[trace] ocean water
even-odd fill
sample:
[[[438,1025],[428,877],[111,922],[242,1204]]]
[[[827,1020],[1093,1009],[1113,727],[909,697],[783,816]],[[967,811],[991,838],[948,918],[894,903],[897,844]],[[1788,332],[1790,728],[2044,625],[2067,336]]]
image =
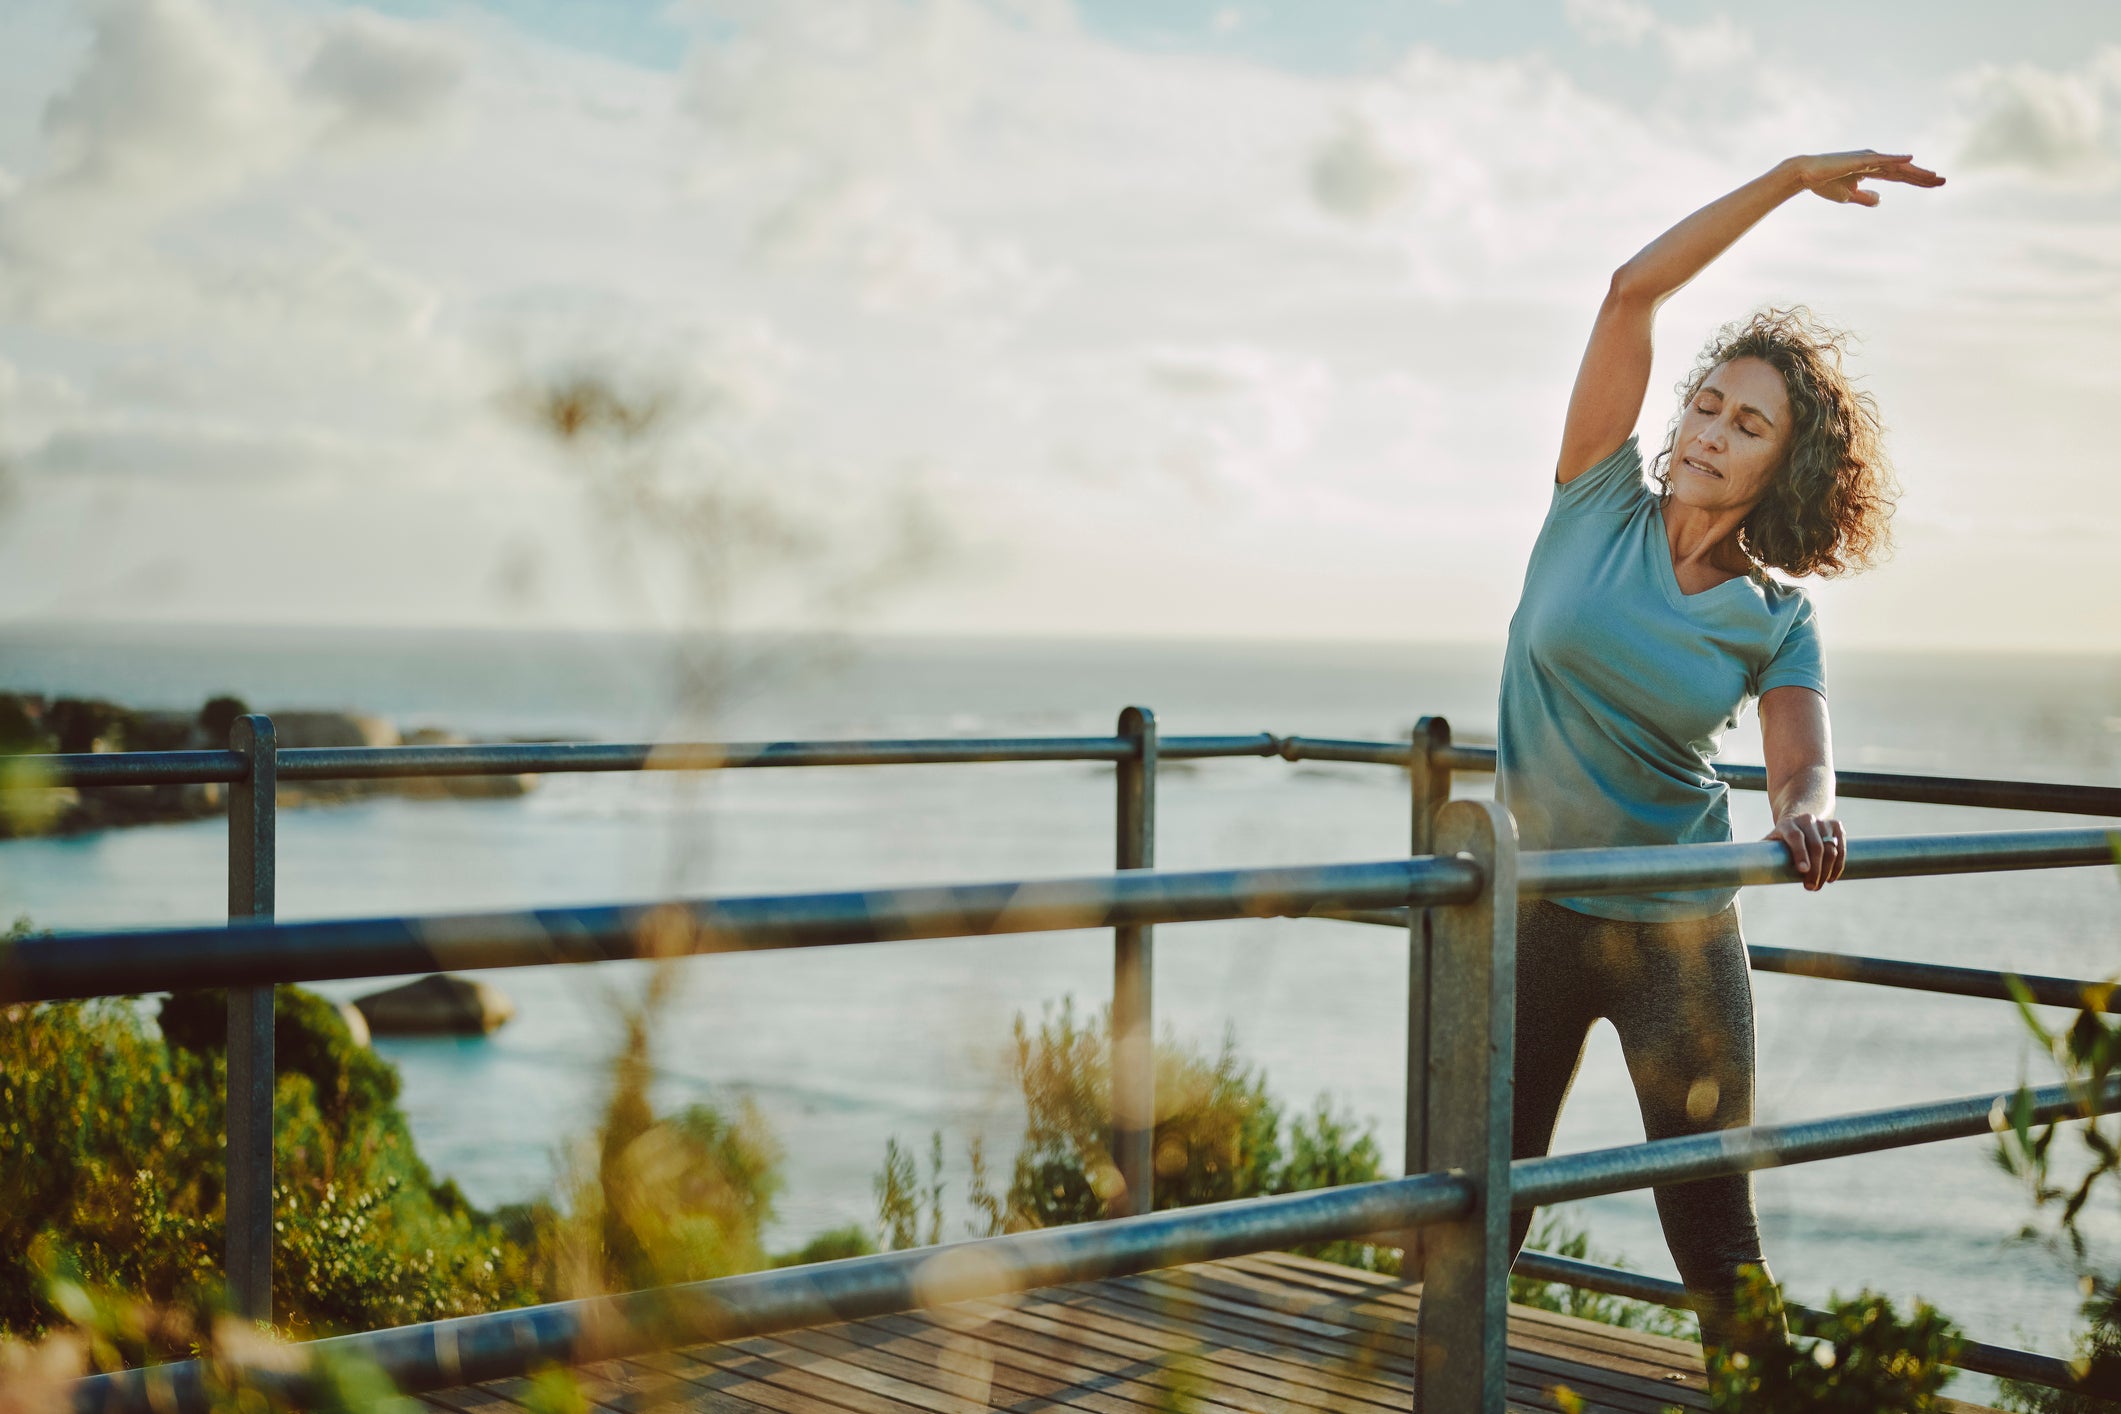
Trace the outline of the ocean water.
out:
[[[511,735],[795,737],[1098,733],[1130,702],[1154,707],[1165,733],[1257,731],[1391,739],[1425,711],[1449,714],[1462,739],[1492,739],[1498,648],[1409,645],[878,641],[753,643],[717,656],[712,692],[687,695],[663,641],[552,635],[14,628],[0,633],[0,688],[90,693],[172,708],[235,690],[260,709],[351,707],[491,738]],[[1076,873],[1111,866],[1112,769],[1081,763],[725,772],[715,777],[555,777],[519,801],[377,801],[282,815],[278,905],[284,918],[616,901],[701,892],[785,890]],[[658,1046],[659,1099],[755,1102],[787,1153],[774,1245],[875,1216],[871,1185],[888,1140],[945,1135],[952,1203],[961,1203],[964,1141],[978,1133],[1006,1157],[1020,1125],[1004,1058],[1011,1020],[1069,998],[1092,1008],[1110,995],[1110,936],[1086,932],[697,959]],[[1931,1301],[1980,1337],[2066,1354],[2078,1295],[2066,1260],[2013,1234],[2036,1216],[2024,1194],[1972,1140],[1765,1172],[1757,1186],[1769,1259],[1799,1301],[1868,1288]],[[1321,1095],[1374,1127],[1386,1155],[1399,1153],[1406,949],[1393,931],[1320,921],[1247,921],[1160,929],[1155,992],[1159,1028],[1206,1049],[1230,1035],[1292,1110]],[[546,1192],[561,1148],[593,1122],[615,1040],[614,1007],[639,974],[614,967],[495,972],[520,1015],[487,1040],[386,1040],[423,1155],[483,1203]],[[2121,784],[2121,659],[1864,654],[1830,662],[1836,742],[1843,766]],[[1790,1120],[1971,1093],[2050,1075],[2009,1005],[1758,974],[1761,1119]],[[1741,906],[1753,942],[2092,977],[2121,973],[2121,882],[2107,869],[1750,890]],[[1160,777],[1158,861],[1169,868],[1375,859],[1405,850],[1406,782],[1387,768],[1232,760],[1169,765]],[[212,820],[74,838],[0,843],[0,911],[60,929],[213,921],[224,907],[225,827]],[[1559,1150],[1627,1143],[1642,1134],[1616,1041],[1599,1027],[1562,1121]],[[2031,828],[2085,821],[1851,800],[1842,813],[1856,835]],[[1646,1192],[1576,1205],[1598,1248],[1644,1270],[1673,1274]],[[1766,831],[1764,799],[1733,796],[1739,838]],[[2121,1255],[2121,1223],[2103,1209],[2092,1224],[2099,1252]],[[1726,760],[1760,759],[1751,720],[1726,742]],[[383,983],[325,984],[348,997]]]

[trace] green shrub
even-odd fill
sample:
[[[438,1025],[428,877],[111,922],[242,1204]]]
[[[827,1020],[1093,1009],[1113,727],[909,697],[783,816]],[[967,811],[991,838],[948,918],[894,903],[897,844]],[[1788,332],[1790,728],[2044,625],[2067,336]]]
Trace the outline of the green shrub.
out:
[[[1938,1392],[1955,1372],[1947,1362],[1957,1356],[1962,1342],[1958,1328],[1929,1305],[1918,1301],[1911,1316],[1901,1318],[1889,1299],[1867,1290],[1852,1299],[1832,1298],[1823,1312],[1825,1319],[1806,1322],[1809,1339],[1789,1360],[1752,1360],[1741,1354],[1710,1362],[1708,1391],[1712,1409],[1745,1414],[1934,1414],[1946,1407]],[[1759,1267],[1746,1267],[1739,1295],[1737,1318],[1763,1328],[1774,1324],[1781,1309],[1779,1292]]]
[[[1013,1075],[1026,1106],[1026,1128],[1013,1165],[1001,1229],[1009,1231],[1048,1227],[1105,1217],[1125,1195],[1110,1149],[1112,1121],[1109,1009],[1092,1021],[1077,1018],[1070,999],[1044,1017],[1034,1032],[1020,1014],[1014,1024]],[[1166,1040],[1154,1047],[1155,1109],[1151,1149],[1155,1177],[1154,1208],[1164,1210],[1272,1193],[1282,1168],[1280,1107],[1266,1091],[1265,1077],[1240,1061],[1229,1037],[1213,1060]]]
[[[1374,1136],[1334,1110],[1324,1096],[1289,1125],[1284,1149],[1284,1110],[1268,1091],[1265,1074],[1243,1062],[1230,1035],[1212,1058],[1167,1039],[1154,1047],[1156,1098],[1151,1147],[1155,1174],[1154,1209],[1161,1210],[1382,1178],[1384,1169]],[[1015,1019],[1012,1075],[1025,1104],[1026,1125],[1003,1191],[993,1190],[982,1144],[968,1146],[973,1235],[993,1235],[1093,1220],[1113,1212],[1124,1190],[1111,1154],[1110,1011],[1085,1020],[1066,998],[1033,1028],[1021,1014]],[[886,1244],[895,1249],[942,1241],[942,1139],[932,1135],[927,1180],[923,1183],[912,1153],[892,1139],[875,1183]],[[1350,1241],[1309,1249],[1332,1260],[1381,1271],[1397,1262],[1390,1250]]]
[[[694,1105],[674,1115],[657,1116],[648,1091],[653,1077],[652,1036],[675,991],[675,975],[666,962],[653,969],[640,999],[619,1009],[623,1042],[611,1065],[611,1087],[597,1132],[565,1157],[557,1203],[516,1210],[510,1221],[531,1233],[539,1287],[547,1299],[563,1299],[696,1281],[756,1270],[769,1265],[761,1240],[781,1184],[779,1146],[756,1108],[746,1102],[734,1119],[707,1105]]]
[[[0,1011],[0,1139],[11,1160],[0,1172],[0,1329],[32,1335],[61,1320],[46,1291],[48,1273],[61,1269],[84,1287],[114,1290],[153,1303],[205,1309],[218,1287],[225,1222],[222,1144],[225,1074],[225,998],[192,993],[165,1003],[160,1031],[148,1024],[133,998],[18,1006]],[[335,1007],[313,993],[279,988],[275,1037],[283,1059],[275,1094],[275,1312],[290,1333],[374,1327],[478,1311],[535,1300],[525,1250],[421,1163],[394,1099],[398,1080],[392,1067],[355,1043]]]
[[[779,1268],[845,1259],[874,1254],[877,1249],[867,1230],[859,1224],[849,1224],[818,1235],[798,1250],[776,1255],[770,1265]]]

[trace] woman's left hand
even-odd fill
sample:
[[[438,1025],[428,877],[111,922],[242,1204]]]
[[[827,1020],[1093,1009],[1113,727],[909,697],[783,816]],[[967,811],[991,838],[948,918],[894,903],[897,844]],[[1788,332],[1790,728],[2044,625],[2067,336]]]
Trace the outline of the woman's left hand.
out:
[[[1792,861],[1803,876],[1803,886],[1813,892],[1841,877],[1846,865],[1847,851],[1846,833],[1840,821],[1830,817],[1799,813],[1778,821],[1766,838],[1783,841],[1790,854]]]

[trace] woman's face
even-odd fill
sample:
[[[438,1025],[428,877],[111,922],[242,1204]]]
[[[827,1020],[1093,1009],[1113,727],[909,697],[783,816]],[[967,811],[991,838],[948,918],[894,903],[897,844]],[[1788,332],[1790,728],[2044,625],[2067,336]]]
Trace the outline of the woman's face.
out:
[[[1761,499],[1780,465],[1789,436],[1789,403],[1782,375],[1764,360],[1742,356],[1714,368],[1684,412],[1666,472],[1672,498],[1690,508],[1710,511],[1749,508]]]

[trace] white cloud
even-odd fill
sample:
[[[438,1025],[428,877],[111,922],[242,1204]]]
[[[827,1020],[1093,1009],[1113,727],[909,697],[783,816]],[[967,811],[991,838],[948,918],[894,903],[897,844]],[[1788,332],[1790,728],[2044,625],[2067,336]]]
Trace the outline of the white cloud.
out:
[[[842,270],[852,278],[865,304],[879,309],[963,301],[993,294],[1034,301],[1053,277],[1035,267],[1019,246],[1007,241],[979,241],[968,238],[913,201],[888,181],[835,172],[820,174],[765,211],[750,230],[750,249],[764,262],[795,267],[828,267]]]
[[[30,475],[70,479],[111,478],[129,482],[147,478],[157,481],[255,481],[286,482],[309,478],[351,478],[370,483],[381,477],[373,449],[338,434],[311,429],[278,430],[249,425],[232,425],[209,418],[188,417],[147,422],[127,420],[66,427],[22,455],[21,468]]]
[[[1372,119],[1364,113],[1345,114],[1329,137],[1312,154],[1308,175],[1311,192],[1318,204],[1331,214],[1359,223],[1370,221],[1403,202],[1415,183],[1413,166],[1388,149]]]
[[[1770,68],[1710,101],[1663,80],[1611,100],[1578,79],[1568,46],[1474,59],[1425,45],[1356,79],[1209,53],[1145,52],[1003,10],[945,0],[706,3],[678,74],[568,51],[473,10],[412,22],[282,0],[108,0],[74,67],[0,53],[0,155],[21,181],[0,207],[0,448],[26,472],[15,541],[60,523],[40,497],[112,498],[311,537],[389,522],[376,479],[442,507],[427,550],[286,556],[291,615],[368,575],[375,618],[479,611],[446,603],[445,546],[494,542],[571,544],[579,507],[498,395],[513,382],[578,369],[678,390],[690,416],[679,452],[731,457],[747,473],[857,491],[925,467],[959,531],[1039,570],[1007,595],[973,594],[982,623],[1100,624],[1111,606],[1084,595],[1080,567],[1125,519],[1145,544],[1144,580],[1175,577],[1146,541],[1180,539],[1210,585],[1187,612],[1298,631],[1332,582],[1432,592],[1442,563],[1471,623],[1505,619],[1583,335],[1607,270],[1665,225],[1840,119]],[[2023,324],[2009,361],[2064,357],[2076,372],[2044,461],[2090,476],[2074,437],[2114,393],[2115,211],[2087,186],[2032,218],[1958,185],[1872,214],[1797,202],[1672,301],[1662,326],[1659,398],[1706,328],[1771,295],[1803,298],[1875,335],[1864,359],[1889,381],[1931,387],[1937,363],[1995,366],[1995,328],[1963,319],[1970,288]],[[2022,460],[2023,394],[1952,383],[1961,418],[1923,444],[1958,458],[1911,494],[1930,508],[1962,467]],[[1662,75],[1686,45],[1745,46],[1745,32],[1709,23],[1644,28],[1634,7],[1607,0],[1575,18],[1640,54],[1596,57]],[[156,541],[158,510],[98,546],[100,584]],[[1895,425],[1944,428],[1930,403],[1894,396]],[[195,188],[172,177],[199,143],[214,144]],[[2087,518],[2108,513],[2111,480],[2082,482]],[[213,614],[211,568],[194,577],[196,612]],[[26,244],[25,213],[53,222],[53,239]],[[861,496],[804,492],[847,516]],[[547,586],[554,614],[591,613]],[[958,624],[946,595],[925,627]]]
[[[1654,11],[1641,0],[1565,0],[1564,10],[1567,21],[1583,37],[1594,43],[1638,44],[1658,30],[1659,21]]]
[[[806,163],[815,160],[857,168],[900,168],[939,156],[959,115],[967,110],[980,84],[980,61],[998,23],[981,7],[959,0],[822,0],[794,7],[767,0],[712,0],[684,11],[705,33],[689,52],[680,90],[682,107],[711,134]]]
[[[2019,172],[2047,178],[2106,178],[2114,174],[2117,159],[2116,126],[2121,120],[2121,48],[2108,48],[2077,71],[2056,71],[2027,63],[1985,67],[1961,81],[1960,89],[1972,113],[1960,146],[1960,160],[1969,167]]]
[[[1689,76],[1734,69],[1773,84],[1774,77],[1759,73],[1755,39],[1750,31],[1725,15],[1717,15],[1694,25],[1668,24],[1660,27],[1657,37],[1675,73]]]
[[[47,249],[86,241],[123,241],[168,212],[204,204],[285,161],[301,145],[300,116],[258,42],[199,0],[99,0],[92,8],[94,35],[87,62],[71,84],[51,99],[43,113],[48,167],[17,190],[0,212],[0,244]]]
[[[1051,24],[1020,25],[968,0],[823,0],[794,7],[762,0],[704,0],[683,11],[702,31],[687,55],[678,101],[709,142],[699,160],[702,191],[717,198],[748,182],[769,192],[751,224],[750,249],[764,261],[845,271],[872,307],[892,308],[994,297],[1016,302],[1036,299],[1052,277],[1034,268],[1019,245],[961,232],[923,199],[923,188],[951,162],[961,130],[981,103],[1001,100],[994,74],[998,48],[1027,33],[1053,34]]]
[[[466,63],[455,45],[409,24],[389,20],[362,9],[331,20],[317,50],[297,82],[297,91],[334,115],[333,131],[343,135],[400,134],[425,128],[445,114],[461,85]]]

